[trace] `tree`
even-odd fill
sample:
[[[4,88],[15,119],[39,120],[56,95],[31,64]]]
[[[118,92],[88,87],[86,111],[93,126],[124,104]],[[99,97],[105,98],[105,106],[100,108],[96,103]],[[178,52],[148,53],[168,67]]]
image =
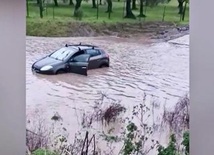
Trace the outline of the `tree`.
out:
[[[73,0],[70,0],[69,3],[69,5],[73,6],[74,5]]]
[[[183,4],[185,0],[178,0],[178,6],[179,10],[178,14],[182,14],[183,12]]]
[[[96,1],[97,0],[92,0],[92,8],[97,8]]]
[[[139,17],[146,17],[146,15],[144,13],[144,0],[140,0],[140,8]],[[148,1],[149,0],[147,0],[147,1]]]
[[[126,13],[125,18],[137,19],[136,18],[136,17],[133,13],[131,7],[131,0],[126,0]]]
[[[132,10],[137,10],[136,4],[136,0],[133,0],[132,3]]]
[[[182,21],[184,21],[186,11],[187,5],[188,2],[189,4],[189,0],[184,0],[185,2],[184,7],[182,13]]]
[[[111,13],[112,11],[112,0],[107,0],[107,9],[106,13]]]
[[[81,4],[82,0],[76,0],[75,10],[78,10],[81,6]]]
[[[39,8],[40,14],[40,18],[43,18],[43,1],[41,0],[39,0]]]
[[[76,0],[76,2],[74,12],[74,16],[77,17],[77,11],[80,9],[82,0]]]
[[[58,0],[54,0],[55,7],[56,6],[58,6]]]

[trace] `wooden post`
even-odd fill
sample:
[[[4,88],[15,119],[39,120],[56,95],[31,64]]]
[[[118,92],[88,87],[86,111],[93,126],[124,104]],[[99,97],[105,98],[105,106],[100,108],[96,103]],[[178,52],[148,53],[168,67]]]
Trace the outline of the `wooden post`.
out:
[[[55,8],[53,4],[53,20],[55,17]]]
[[[98,18],[99,14],[98,16],[99,12],[99,0],[97,0],[97,20]]]
[[[185,1],[185,4],[184,9],[182,15],[182,21],[184,21],[185,17],[186,9],[187,5],[187,1]]]
[[[163,22],[165,18],[165,14],[166,6],[164,6],[163,17],[162,18],[162,22]]]

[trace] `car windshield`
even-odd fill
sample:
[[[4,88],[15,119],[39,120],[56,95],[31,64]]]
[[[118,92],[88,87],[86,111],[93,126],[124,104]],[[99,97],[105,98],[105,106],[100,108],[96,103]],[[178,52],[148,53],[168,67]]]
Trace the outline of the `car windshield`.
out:
[[[64,48],[62,48],[58,50],[51,54],[50,57],[58,60],[64,60],[70,56],[74,51],[70,50],[72,49]]]

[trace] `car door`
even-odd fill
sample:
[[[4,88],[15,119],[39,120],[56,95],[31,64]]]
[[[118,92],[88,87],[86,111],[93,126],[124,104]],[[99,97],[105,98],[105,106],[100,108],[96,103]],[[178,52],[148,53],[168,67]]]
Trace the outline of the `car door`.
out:
[[[87,49],[86,52],[88,54],[90,54],[90,59],[88,67],[88,69],[92,69],[99,68],[100,67],[100,63],[102,56],[99,50],[95,49]]]
[[[90,55],[88,54],[81,54],[83,55],[79,55],[69,60],[69,71],[72,73],[74,73],[87,76],[88,65],[89,63]]]

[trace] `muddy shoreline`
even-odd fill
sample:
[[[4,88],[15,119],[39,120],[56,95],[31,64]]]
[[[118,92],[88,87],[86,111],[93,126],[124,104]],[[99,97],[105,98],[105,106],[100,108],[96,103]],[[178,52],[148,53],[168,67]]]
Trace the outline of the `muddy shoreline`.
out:
[[[156,22],[134,23],[117,23],[111,24],[103,22],[104,23],[91,23],[77,22],[63,23],[63,24],[59,22],[56,27],[53,28],[50,26],[47,27],[47,32],[42,32],[43,28],[39,28],[45,26],[45,24],[39,23],[35,23],[32,25],[28,25],[27,28],[27,36],[46,37],[109,37],[111,36],[126,39],[135,38],[135,40],[139,38],[140,39],[144,38],[150,42],[159,42],[166,41],[178,38],[183,36],[189,34],[189,25],[178,25],[172,22]],[[51,31],[54,29],[60,29],[63,31],[61,32],[55,31]],[[39,24],[38,26],[35,24]]]

